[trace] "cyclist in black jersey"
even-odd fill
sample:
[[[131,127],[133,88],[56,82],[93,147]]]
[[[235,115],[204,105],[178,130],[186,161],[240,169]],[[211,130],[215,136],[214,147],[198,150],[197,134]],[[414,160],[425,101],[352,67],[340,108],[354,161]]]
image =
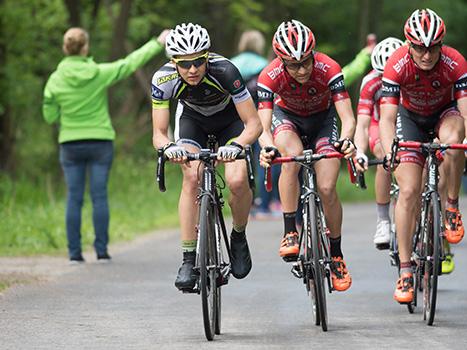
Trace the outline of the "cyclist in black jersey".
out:
[[[244,162],[232,162],[246,144],[252,144],[262,132],[261,124],[252,99],[237,68],[226,58],[208,51],[210,47],[210,39],[207,30],[196,24],[184,23],[175,27],[169,34],[166,41],[166,53],[172,59],[155,73],[152,80],[153,134],[153,144],[155,148],[163,147],[165,156],[172,161],[180,164],[183,172],[183,182],[179,205],[183,261],[174,285],[181,290],[193,288],[196,280],[192,272],[195,260],[197,211],[196,197],[198,190],[197,162],[186,163],[186,152],[197,152],[202,148],[206,148],[208,135],[215,135],[219,145],[217,157],[225,163],[225,178],[231,194],[229,202],[232,211],[233,223],[231,238],[231,265],[233,277],[245,278],[251,269],[251,259],[245,234],[245,230],[252,199],[252,193],[248,185],[246,169]],[[175,142],[171,142],[168,135],[169,119],[169,100],[178,100],[174,138]]]

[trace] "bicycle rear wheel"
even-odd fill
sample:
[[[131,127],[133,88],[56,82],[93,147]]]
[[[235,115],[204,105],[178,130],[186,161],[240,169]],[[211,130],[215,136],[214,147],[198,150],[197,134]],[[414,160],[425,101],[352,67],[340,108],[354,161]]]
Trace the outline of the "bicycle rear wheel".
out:
[[[436,309],[437,293],[438,277],[440,270],[440,258],[441,218],[440,201],[437,193],[433,193],[430,197],[428,205],[425,234],[423,242],[424,248],[424,257],[426,258],[424,263],[423,288],[423,309],[424,319],[428,325],[433,325]]]
[[[215,216],[213,207],[210,196],[202,196],[199,217],[199,256],[200,278],[200,287],[202,303],[203,320],[206,338],[213,341],[217,321],[218,293],[216,282],[217,268],[217,260],[215,238]]]
[[[320,318],[321,327],[323,331],[327,331],[327,312],[325,288],[324,286],[326,273],[323,262],[324,257],[321,238],[321,225],[318,224],[319,220],[318,209],[315,197],[311,196],[308,204],[309,208],[310,218],[311,246],[312,244],[312,261],[316,298],[316,302]]]

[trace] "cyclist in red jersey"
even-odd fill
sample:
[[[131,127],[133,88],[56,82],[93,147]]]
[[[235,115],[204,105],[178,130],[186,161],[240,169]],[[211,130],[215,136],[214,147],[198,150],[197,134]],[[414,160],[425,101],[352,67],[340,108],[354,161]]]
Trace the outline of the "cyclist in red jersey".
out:
[[[385,64],[394,51],[403,45],[402,41],[395,38],[389,37],[378,43],[372,52],[371,59],[373,70],[364,77],[362,82],[357,110],[357,125],[355,135],[355,144],[357,148],[357,170],[362,171],[366,171],[368,158],[365,154],[369,145],[370,151],[378,158],[383,158],[385,154],[381,145],[379,136],[380,104],[382,81],[381,79]],[[375,188],[377,211],[377,226],[374,238],[374,244],[379,249],[388,249],[390,238],[390,228],[389,209],[391,177],[389,173],[384,170],[382,166],[378,166],[376,171]]]
[[[322,153],[334,152],[341,144],[340,151],[350,158],[355,150],[352,140],[355,128],[355,121],[351,106],[350,99],[346,90],[340,66],[325,54],[314,51],[315,39],[310,29],[298,21],[292,20],[282,23],[278,28],[273,39],[273,49],[277,56],[261,73],[258,80],[259,113],[264,130],[259,140],[263,148],[260,155],[260,163],[267,168],[274,157],[280,153],[284,156],[294,156],[302,153],[304,147],[301,137],[306,136],[309,144],[315,152]],[[351,284],[351,277],[346,267],[341,249],[342,208],[336,192],[336,183],[340,166],[339,159],[322,159],[315,164],[319,191],[323,202],[327,225],[330,229],[331,253],[333,260],[332,284],[335,290],[342,291],[347,290]],[[299,192],[299,164],[283,164],[279,181],[279,189],[284,218],[284,233],[279,252],[281,257],[287,260],[299,255],[298,234],[295,222]],[[341,143],[337,143],[339,137],[337,128],[336,115],[340,117],[342,124]]]
[[[415,10],[405,23],[404,32],[409,44],[398,49],[387,62],[383,76],[381,107],[380,136],[384,148],[389,158],[392,139],[397,135],[401,140],[430,141],[436,136],[443,143],[461,143],[465,135],[463,118],[467,118],[467,64],[465,59],[457,50],[443,45],[442,41],[446,31],[443,20],[431,9]],[[412,238],[415,227],[422,180],[422,172],[425,159],[423,153],[412,151],[402,151],[398,154],[400,163],[395,172],[400,191],[395,213],[396,228],[401,265],[400,275],[393,298],[400,303],[407,303],[413,301],[413,279],[410,261]],[[463,166],[463,152],[447,150],[442,166],[449,175],[449,180],[440,178],[446,182],[448,196],[446,210],[445,237],[451,243],[458,243],[465,234],[458,207],[458,196]]]

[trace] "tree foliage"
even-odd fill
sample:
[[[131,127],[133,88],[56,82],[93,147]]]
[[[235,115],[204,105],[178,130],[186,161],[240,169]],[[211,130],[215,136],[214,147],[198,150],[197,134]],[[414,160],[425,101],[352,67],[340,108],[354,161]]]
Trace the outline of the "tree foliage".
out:
[[[284,20],[294,18],[299,19],[311,27],[317,37],[317,49],[330,55],[342,64],[348,63],[364,44],[363,39],[367,31],[375,32],[380,39],[389,36],[403,37],[403,23],[415,8],[429,7],[443,17],[447,26],[446,42],[465,54],[467,46],[464,36],[467,2],[463,0],[420,0],[408,1],[360,0],[350,1],[328,0],[235,0],[200,0],[196,2],[185,0],[28,0],[0,0],[0,169],[12,174],[23,173],[32,178],[39,178],[50,172],[57,172],[56,129],[45,124],[41,115],[42,90],[47,79],[62,57],[61,48],[62,35],[68,27],[78,25],[88,29],[91,37],[91,53],[97,62],[108,61],[123,56],[146,41],[152,35],[157,35],[163,28],[172,27],[179,22],[197,22],[206,27],[211,34],[214,50],[228,57],[236,54],[236,43],[242,30],[254,28],[263,32],[269,42],[278,24]],[[160,55],[133,77],[121,83],[111,91],[110,105],[118,135],[117,144],[122,152],[131,155],[146,154],[151,147],[150,135],[151,129],[150,123],[149,82],[152,74],[166,59]]]

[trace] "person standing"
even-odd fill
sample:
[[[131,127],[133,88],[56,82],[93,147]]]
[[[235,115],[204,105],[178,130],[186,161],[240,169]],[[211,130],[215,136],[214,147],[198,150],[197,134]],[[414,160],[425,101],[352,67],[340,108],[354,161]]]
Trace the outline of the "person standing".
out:
[[[257,91],[257,83],[258,77],[262,70],[268,65],[269,61],[264,57],[265,45],[265,39],[262,33],[257,30],[246,30],[241,36],[238,45],[238,50],[239,54],[231,58],[231,62],[238,68],[245,82],[247,88],[257,106],[258,102]],[[264,180],[265,173],[264,168],[259,165],[257,161],[255,167],[257,183],[257,196],[254,200],[254,206],[251,211],[252,218],[257,219],[269,219],[273,217],[273,214],[277,214],[281,215],[281,211],[276,211],[280,206],[279,194],[277,184],[280,173],[280,167],[273,167],[272,171],[273,185],[273,191],[268,193],[262,184]],[[259,154],[260,148],[258,142],[253,143],[254,160],[259,159]],[[273,213],[272,209],[277,209]]]
[[[152,39],[140,48],[122,59],[109,63],[96,64],[89,54],[89,35],[83,28],[69,28],[64,35],[62,48],[65,56],[48,79],[44,91],[42,110],[45,121],[50,124],[58,122],[60,126],[58,141],[60,145],[60,161],[65,177],[67,188],[66,226],[70,264],[84,263],[81,245],[81,213],[87,171],[90,175],[90,189],[93,207],[93,222],[95,233],[94,246],[98,261],[107,262],[111,259],[107,249],[108,241],[109,211],[107,195],[107,185],[113,157],[113,142],[115,135],[108,111],[107,90],[111,85],[129,76],[162,50],[168,30],[164,30],[157,39]]]

